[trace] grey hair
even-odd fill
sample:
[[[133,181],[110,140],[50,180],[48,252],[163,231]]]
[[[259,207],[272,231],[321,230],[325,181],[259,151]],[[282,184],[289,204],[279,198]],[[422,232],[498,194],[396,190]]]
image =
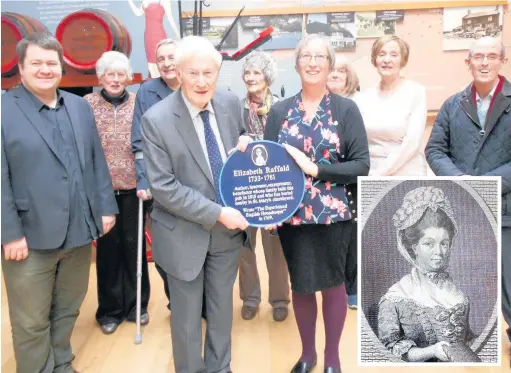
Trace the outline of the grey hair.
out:
[[[182,61],[187,59],[195,55],[207,55],[211,57],[214,61],[217,66],[220,67],[222,62],[222,55],[220,54],[209,40],[203,37],[190,35],[185,37],[179,41],[178,47],[175,54],[176,65],[179,66]]]
[[[478,42],[486,40],[492,40],[499,44],[501,49],[500,57],[504,59],[506,55],[505,51],[505,47],[503,41],[490,36],[486,36],[482,38],[477,40],[473,43],[472,44],[468,54],[468,59],[472,58],[472,57],[474,50],[478,44]]]
[[[302,49],[306,47],[309,42],[316,40],[321,40],[327,48],[328,52],[328,55],[330,63],[330,70],[334,69],[335,61],[335,51],[330,42],[330,40],[317,34],[310,34],[302,38],[298,44],[295,50],[295,65],[298,66],[299,58],[301,54]]]
[[[163,39],[156,45],[155,52],[156,54],[158,50],[161,46],[168,45],[173,45],[177,47],[177,42],[172,39]]]
[[[263,52],[259,51],[255,51],[250,54],[246,59],[243,66],[242,73],[242,77],[244,76],[245,72],[248,68],[256,68],[261,70],[264,76],[266,82],[269,87],[275,80],[277,76],[277,66],[275,61],[270,54]]]
[[[108,51],[103,53],[96,63],[96,73],[98,78],[100,78],[105,74],[107,70],[114,69],[122,69],[126,72],[128,79],[132,79],[132,69],[128,57],[124,54],[120,52],[114,51]]]

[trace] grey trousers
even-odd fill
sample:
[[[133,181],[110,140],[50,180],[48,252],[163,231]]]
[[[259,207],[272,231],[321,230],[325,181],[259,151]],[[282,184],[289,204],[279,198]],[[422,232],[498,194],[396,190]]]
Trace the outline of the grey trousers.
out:
[[[29,250],[29,256],[23,261],[5,260],[2,252],[2,265],[6,287],[15,356],[17,364],[17,373],[73,373],[71,362],[74,358],[70,342],[72,332],[79,314],[79,309],[87,293],[91,256],[91,245],[72,249],[45,251]]]
[[[228,251],[209,251],[202,269],[197,278],[191,281],[184,281],[167,274],[170,293],[170,300],[172,305],[171,332],[175,371],[177,373],[226,373],[230,371],[231,353],[231,339],[233,312],[233,290],[239,259],[240,249]],[[201,319],[203,295],[206,303],[207,317],[207,322],[204,351],[204,361],[202,357],[202,328]]]
[[[507,330],[508,337],[511,342],[511,227],[503,227],[502,230],[501,242],[502,268],[502,310],[503,316],[505,320],[509,327]]]
[[[261,229],[262,242],[269,278],[269,302],[274,308],[283,307],[287,307],[290,301],[289,291],[290,291],[287,266],[280,242],[279,237],[271,235],[269,231]],[[240,297],[243,301],[243,304],[250,307],[257,307],[261,302],[261,290],[255,251],[243,247],[241,255],[239,267],[239,279]],[[248,231],[253,247],[256,248],[257,227],[250,227]]]

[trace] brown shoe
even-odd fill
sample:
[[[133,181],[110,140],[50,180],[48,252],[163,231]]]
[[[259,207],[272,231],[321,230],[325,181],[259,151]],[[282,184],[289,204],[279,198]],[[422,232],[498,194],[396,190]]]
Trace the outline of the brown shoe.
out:
[[[279,322],[285,321],[288,316],[288,308],[286,307],[278,307],[273,309],[273,317],[274,321]]]
[[[251,320],[256,316],[258,308],[244,305],[242,308],[241,313],[243,319],[246,320]]]

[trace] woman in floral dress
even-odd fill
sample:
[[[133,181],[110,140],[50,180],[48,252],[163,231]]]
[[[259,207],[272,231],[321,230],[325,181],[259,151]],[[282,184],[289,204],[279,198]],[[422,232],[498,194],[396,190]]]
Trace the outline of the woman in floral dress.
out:
[[[306,192],[300,207],[290,221],[277,228],[291,278],[293,307],[302,342],[302,354],[291,373],[307,373],[316,365],[315,332],[317,313],[316,292],[322,292],[326,340],[325,349],[325,373],[340,373],[339,344],[347,309],[344,268],[351,232],[354,226],[350,221],[356,218],[356,209],[349,208],[353,205],[352,193],[347,185],[357,182],[357,176],[366,176],[369,170],[369,156],[367,138],[361,114],[353,101],[331,93],[327,90],[327,80],[335,62],[335,54],[328,41],[317,35],[309,35],[300,42],[296,50],[296,69],[302,81],[302,90],[294,96],[273,105],[268,117],[265,132],[265,139],[283,144],[306,175]]]
[[[469,299],[454,283],[447,270],[453,242],[458,231],[452,207],[441,189],[434,187],[420,187],[407,193],[402,206],[393,217],[394,225],[397,229],[399,253],[413,266],[411,272],[391,287],[379,302],[378,327],[379,339],[392,353],[406,361],[414,362],[427,361],[476,362],[481,360],[469,348],[475,337],[470,329],[469,320]]]

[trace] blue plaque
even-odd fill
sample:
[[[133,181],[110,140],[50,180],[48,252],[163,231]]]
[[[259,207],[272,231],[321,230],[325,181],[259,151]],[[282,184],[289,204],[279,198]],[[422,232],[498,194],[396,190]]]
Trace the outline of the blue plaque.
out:
[[[283,146],[277,143],[263,140],[250,143],[246,152],[234,151],[225,162],[220,175],[220,193],[225,206],[231,207],[241,212],[248,222],[250,226],[261,227],[276,225],[292,217],[302,202],[305,191],[305,176],[303,172]]]

